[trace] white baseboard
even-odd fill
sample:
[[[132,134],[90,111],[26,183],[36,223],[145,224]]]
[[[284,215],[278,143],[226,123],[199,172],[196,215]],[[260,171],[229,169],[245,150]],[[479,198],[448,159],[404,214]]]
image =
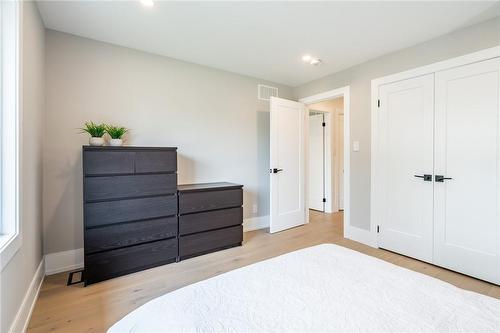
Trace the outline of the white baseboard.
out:
[[[24,333],[27,329],[32,312],[40,291],[41,286],[43,281],[45,268],[44,266],[44,262],[43,258],[38,267],[27,291],[23,299],[22,303],[10,328],[8,333]]]
[[[45,257],[45,274],[50,275],[62,272],[83,268],[84,264],[84,252],[83,247],[79,249],[71,250],[60,252],[48,254]]]
[[[261,229],[270,227],[269,226],[269,215],[265,216],[262,216],[244,219],[243,226],[244,232],[249,231]]]
[[[375,234],[369,230],[364,229],[352,226],[345,226],[344,237],[364,244],[373,247],[377,248],[378,246],[376,236],[376,234]]]

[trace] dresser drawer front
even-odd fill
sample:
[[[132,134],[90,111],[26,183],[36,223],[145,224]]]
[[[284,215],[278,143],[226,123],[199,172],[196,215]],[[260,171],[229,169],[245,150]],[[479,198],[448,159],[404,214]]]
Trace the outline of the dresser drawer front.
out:
[[[145,175],[90,177],[85,178],[85,201],[117,199],[129,198],[145,196],[160,195],[175,194],[177,190],[177,174],[156,174],[154,175]]]
[[[243,193],[242,189],[232,189],[230,190],[209,191],[181,193],[179,195],[179,213],[183,214],[206,211],[225,208],[236,207],[241,206],[243,202]]]
[[[136,152],[135,167],[135,173],[144,173],[167,172],[177,172],[177,155],[175,151],[145,151],[143,152]]]
[[[185,236],[179,238],[179,255],[181,259],[185,259],[191,257],[211,252],[222,248],[240,245],[243,239],[243,228],[240,224],[240,226],[231,227],[212,231],[204,232],[196,234]]]
[[[84,205],[85,219],[85,226],[90,227],[99,226],[117,223],[171,216],[177,213],[177,195],[156,197],[105,202],[87,203]]]
[[[84,154],[84,174],[87,175],[130,174],[134,173],[134,166],[135,152],[109,151],[86,151]]]
[[[243,210],[241,206],[237,208],[234,208],[205,212],[183,215],[179,216],[179,235],[184,235],[189,234],[232,226],[241,225],[243,222]]]
[[[113,225],[97,228],[87,229],[85,233],[85,252],[86,254],[113,249],[159,240],[175,237],[177,236],[177,217],[170,217],[159,219],[142,221]]]
[[[88,284],[123,275],[172,262],[176,261],[177,251],[177,238],[149,243],[88,255],[85,256],[85,267],[84,278]]]

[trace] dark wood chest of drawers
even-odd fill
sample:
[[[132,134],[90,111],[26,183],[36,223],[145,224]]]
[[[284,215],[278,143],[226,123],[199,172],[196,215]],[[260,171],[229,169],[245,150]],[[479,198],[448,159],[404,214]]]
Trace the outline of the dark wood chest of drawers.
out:
[[[241,245],[243,233],[242,229],[243,217],[243,196],[242,185],[227,183],[209,183],[205,184],[179,185],[178,189],[179,209],[179,256],[180,260],[235,246]]]
[[[84,281],[89,284],[152,267],[176,261],[178,255],[177,186],[177,161],[176,148],[118,147],[85,147],[83,148],[84,200],[84,249],[85,259]]]
[[[84,228],[84,255],[85,266],[83,277],[86,285],[164,264],[231,247],[241,245],[243,237],[242,229],[243,215],[242,205],[243,201],[242,185],[227,183],[215,183],[184,185],[177,185],[177,161],[176,148],[130,147],[97,147],[83,146]]]

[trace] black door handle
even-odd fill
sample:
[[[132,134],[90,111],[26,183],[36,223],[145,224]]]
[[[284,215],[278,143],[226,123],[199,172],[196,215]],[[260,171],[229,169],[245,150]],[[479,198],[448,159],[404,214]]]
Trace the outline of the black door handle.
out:
[[[414,177],[421,178],[425,181],[432,181],[432,175],[428,174],[423,174],[425,175],[414,175]]]
[[[271,171],[271,172],[276,174],[277,173],[283,171],[283,169],[273,168]]]
[[[442,175],[435,175],[435,182],[444,182],[444,180],[451,180],[454,178],[449,177],[445,177]]]

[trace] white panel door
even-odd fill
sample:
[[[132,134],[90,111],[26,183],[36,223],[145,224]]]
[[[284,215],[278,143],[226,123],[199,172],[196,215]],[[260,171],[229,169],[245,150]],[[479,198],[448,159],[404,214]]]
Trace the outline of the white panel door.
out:
[[[305,188],[306,166],[305,148],[306,138],[305,123],[307,114],[305,105],[300,103],[271,96],[270,109],[270,162],[271,166],[270,197],[270,233],[276,232],[301,225],[306,223],[305,197],[306,193]]]
[[[320,211],[324,211],[324,204],[323,200],[324,196],[324,129],[323,125],[324,119],[324,114],[315,114],[309,116],[309,177],[308,181],[309,187],[309,208]]]
[[[436,264],[489,281],[500,283],[500,225],[499,221],[500,197],[499,111],[500,97],[500,58],[486,61],[435,73],[436,95],[435,124],[435,175],[453,178],[435,182],[435,214],[434,259]]]
[[[337,116],[337,137],[336,135],[337,141],[337,150],[338,154],[337,157],[339,161],[338,164],[339,169],[338,180],[337,180],[339,185],[338,188],[338,206],[339,210],[344,210],[344,113],[338,113]]]
[[[433,74],[423,76],[380,86],[379,91],[380,106],[379,111],[379,124],[380,146],[378,150],[379,158],[382,162],[380,166],[380,175],[382,180],[379,191],[381,204],[378,241],[380,247],[428,262],[432,262],[433,222],[433,185],[432,181],[433,165],[433,133],[434,83]],[[420,178],[425,175],[429,175],[428,179]]]

